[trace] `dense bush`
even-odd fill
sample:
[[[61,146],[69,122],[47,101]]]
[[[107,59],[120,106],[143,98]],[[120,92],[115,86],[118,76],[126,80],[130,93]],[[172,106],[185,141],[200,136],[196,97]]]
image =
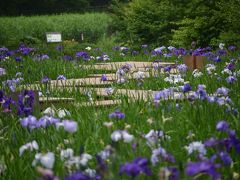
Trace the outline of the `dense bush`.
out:
[[[134,0],[126,4],[121,3],[120,1],[116,0],[112,8],[113,12],[114,26],[120,35],[120,39],[129,40],[129,44],[140,43],[147,43],[165,45],[170,44],[178,46],[189,46],[193,40],[198,42],[198,46],[215,45],[222,41],[228,44],[240,44],[239,28],[240,24],[238,20],[240,16],[240,1],[236,0],[231,0],[227,2],[214,0],[209,1],[195,0],[183,0],[185,1],[174,0],[170,1],[166,0]]]
[[[121,32],[120,37],[127,40],[132,44],[136,42],[147,43],[158,43],[164,44],[168,42],[168,40],[171,36],[171,29],[175,26],[169,22],[172,21],[177,17],[174,14],[173,4],[166,0],[161,1],[149,0],[144,1],[140,0],[135,0],[126,5],[122,5],[117,2],[113,7],[115,23],[115,28]],[[121,8],[121,11],[116,11],[116,7]]]
[[[103,13],[88,13],[83,15],[73,14],[67,14],[48,16],[42,16],[24,17],[24,16],[12,18],[8,17],[0,18],[0,45],[11,46],[15,46],[21,41],[26,41],[34,43],[46,41],[46,32],[61,32],[64,40],[74,39],[77,41],[81,41],[81,33],[85,34],[84,35],[84,42],[95,42],[107,33],[109,24],[111,22],[111,18],[107,14]]]

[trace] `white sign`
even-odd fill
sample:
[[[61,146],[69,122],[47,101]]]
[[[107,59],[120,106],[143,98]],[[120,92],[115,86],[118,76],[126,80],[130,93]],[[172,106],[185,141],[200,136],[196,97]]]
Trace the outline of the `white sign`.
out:
[[[61,33],[55,32],[49,32],[51,33],[46,33],[47,42],[49,43],[53,43],[62,42],[62,38]]]

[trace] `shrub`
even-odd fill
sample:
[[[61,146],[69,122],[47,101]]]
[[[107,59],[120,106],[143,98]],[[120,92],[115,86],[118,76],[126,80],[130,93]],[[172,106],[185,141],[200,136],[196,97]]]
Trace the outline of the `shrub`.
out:
[[[171,37],[171,29],[175,26],[170,22],[175,19],[173,6],[172,3],[166,0],[161,1],[153,0],[134,0],[127,5],[123,6],[119,6],[118,8],[121,8],[123,12],[120,11],[120,17],[115,18],[115,23],[120,27],[117,29],[121,31],[121,38],[122,37],[129,42],[127,43],[133,44],[137,42],[140,43],[166,44]],[[122,31],[124,27],[126,31]],[[119,17],[119,11],[117,11],[118,15]]]

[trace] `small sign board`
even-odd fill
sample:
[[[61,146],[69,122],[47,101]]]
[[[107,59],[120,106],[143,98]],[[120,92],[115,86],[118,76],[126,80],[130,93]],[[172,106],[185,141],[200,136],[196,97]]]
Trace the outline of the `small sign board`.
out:
[[[62,42],[62,37],[61,33],[57,32],[47,32],[46,34],[46,38],[48,43],[55,43]]]

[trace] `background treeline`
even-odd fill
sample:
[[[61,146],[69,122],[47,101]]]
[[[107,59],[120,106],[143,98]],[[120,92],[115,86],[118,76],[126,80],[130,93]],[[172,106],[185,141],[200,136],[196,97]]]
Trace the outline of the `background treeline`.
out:
[[[111,0],[1,0],[0,3],[1,10],[0,12],[0,16],[8,16],[29,15],[34,15],[51,14],[62,13],[71,12],[71,13],[75,12],[80,13],[92,11],[101,11],[106,10],[107,7]]]
[[[139,44],[148,43],[159,45],[173,45],[186,47],[190,46],[192,41],[197,41],[198,46],[216,45],[222,41],[228,44],[236,44],[240,45],[240,0],[231,0],[227,1],[223,0],[147,0],[133,0],[126,4],[115,0],[112,4],[112,12],[114,20],[114,24],[113,25],[118,33],[119,39],[123,40],[129,44]]]

